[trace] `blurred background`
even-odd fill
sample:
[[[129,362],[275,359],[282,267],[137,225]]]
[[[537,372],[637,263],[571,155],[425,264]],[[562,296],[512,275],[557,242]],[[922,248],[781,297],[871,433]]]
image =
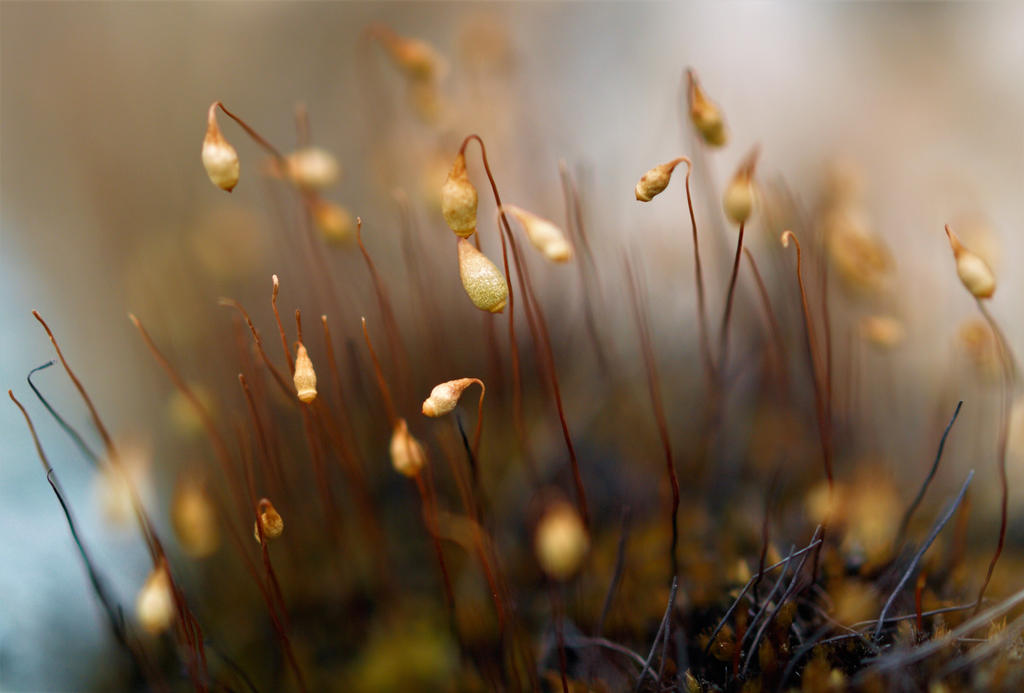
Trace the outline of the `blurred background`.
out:
[[[171,390],[125,317],[137,313],[185,372],[213,377],[215,388],[232,386],[231,349],[221,348],[230,316],[215,301],[222,294],[244,301],[266,335],[270,273],[280,274],[286,304],[309,306],[310,317],[328,308],[308,289],[294,239],[277,232],[288,212],[260,172],[263,154],[223,116],[220,125],[242,158],[243,181],[230,197],[211,187],[198,155],[208,106],[219,99],[283,150],[296,146],[295,104],[305,104],[313,143],[336,154],[344,175],[330,197],[364,219],[365,237],[381,267],[400,261],[398,189],[429,237],[447,245],[430,257],[444,271],[439,301],[461,300],[449,239],[430,199],[464,133],[479,132],[488,143],[504,197],[560,222],[565,216],[557,164],[563,159],[580,181],[591,236],[616,277],[624,250],[642,258],[659,356],[670,373],[681,351],[697,358],[689,226],[675,181],[661,204],[639,205],[632,199],[635,180],[653,165],[694,151],[683,108],[682,74],[690,65],[726,116],[732,141],[695,174],[699,219],[718,213],[709,186],[722,186],[751,147],[760,144],[759,181],[786,188],[808,214],[815,214],[836,179],[852,186],[869,224],[888,247],[896,271],[881,303],[907,327],[904,350],[884,361],[862,354],[858,367],[883,369],[862,392],[868,419],[904,418],[906,441],[892,443],[893,468],[918,479],[929,459],[898,454],[933,449],[936,427],[957,399],[979,394],[958,380],[957,331],[977,310],[956,279],[942,227],[949,222],[994,265],[1000,286],[990,306],[1014,346],[1024,345],[1024,321],[1020,321],[1024,215],[1024,7],[1014,3],[913,4],[762,3],[602,4],[332,3],[0,3],[0,195],[0,380],[28,405],[89,542],[121,601],[129,606],[148,571],[145,552],[132,529],[112,527],[105,515],[102,485],[26,388],[25,374],[54,356],[30,310],[45,316],[112,430],[154,467],[141,488],[162,528],[172,476],[160,473],[194,452],[168,446],[165,422]],[[0,419],[0,691],[73,690],[89,680],[113,647],[18,410],[4,406]],[[364,30],[376,22],[432,44],[446,59],[440,110],[427,125],[410,113],[403,85],[380,51],[366,45]],[[374,295],[358,252],[349,248],[327,258],[348,311],[373,310]],[[705,227],[711,315],[718,316],[732,249],[732,230]],[[37,381],[76,427],[88,429],[86,415],[65,378],[55,368],[39,373]],[[571,269],[538,279],[540,292],[570,316],[579,296]],[[967,466],[979,468],[978,488],[995,489],[991,459],[950,454],[947,487],[958,485]],[[605,339],[633,352],[630,313],[611,307],[599,316]],[[963,446],[986,435],[996,410],[967,404],[961,421]],[[755,226],[747,235],[753,253],[775,252],[776,237]],[[758,330],[752,283],[743,280],[741,314]],[[608,284],[610,306],[627,306],[625,293]],[[482,240],[492,259],[499,253],[493,231]],[[1011,509],[1019,510],[1020,492],[1011,489]],[[677,401],[671,416],[689,411]]]

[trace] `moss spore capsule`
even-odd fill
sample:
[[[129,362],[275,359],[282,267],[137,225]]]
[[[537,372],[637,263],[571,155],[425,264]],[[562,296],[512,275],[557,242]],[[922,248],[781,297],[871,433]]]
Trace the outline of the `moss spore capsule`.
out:
[[[555,504],[545,512],[537,527],[535,539],[535,551],[539,565],[547,575],[557,580],[566,580],[572,577],[580,568],[590,546],[589,538],[580,516],[573,506],[563,501]]]
[[[215,102],[209,107],[207,129],[203,142],[201,155],[203,164],[209,178],[218,187],[226,191],[231,192],[238,182],[240,173],[240,164],[236,150],[224,137],[218,125],[216,118],[216,112],[219,102]]]
[[[312,362],[304,345],[300,342],[297,347],[295,361],[295,368],[293,380],[297,393],[298,399],[304,403],[309,404],[317,398],[317,381]]]
[[[259,501],[257,521],[254,524],[254,537],[257,542],[261,542],[260,537],[260,530],[262,527],[262,536],[268,540],[272,540],[278,538],[282,535],[284,528],[284,524],[283,519],[270,500],[264,498]]]
[[[394,429],[390,443],[390,455],[393,466],[400,474],[409,477],[416,477],[422,469],[426,461],[425,453],[419,441],[410,433],[405,419],[398,419]]]
[[[989,266],[981,257],[964,246],[950,227],[946,225],[945,230],[956,261],[956,271],[965,288],[977,299],[986,299],[992,296],[996,288],[996,282],[994,274]]]
[[[472,378],[462,378],[441,383],[433,388],[428,398],[423,402],[422,413],[429,417],[441,417],[453,411],[466,388],[478,381]]]
[[[688,70],[690,116],[696,130],[707,144],[714,147],[721,147],[727,142],[727,134],[723,117],[719,108],[709,100],[700,85],[694,72]]]
[[[674,168],[686,159],[680,157],[669,162],[658,165],[646,172],[640,179],[635,187],[635,196],[638,201],[647,202],[665,190],[669,184]]]
[[[494,313],[501,312],[507,303],[508,295],[508,288],[505,278],[499,269],[471,243],[464,238],[458,240],[458,262],[461,281],[468,296],[477,308]]]
[[[554,223],[546,219],[514,205],[503,205],[502,209],[507,213],[512,215],[523,226],[529,240],[546,258],[554,262],[567,262],[573,257],[572,248],[561,229]]]
[[[171,582],[165,566],[162,563],[153,569],[137,596],[136,603],[136,612],[138,620],[143,629],[149,633],[155,635],[164,631],[172,624],[175,614],[175,604],[171,586]]]
[[[466,238],[472,235],[476,231],[477,219],[478,194],[468,177],[464,152],[460,150],[441,190],[441,209],[446,222],[456,235]]]

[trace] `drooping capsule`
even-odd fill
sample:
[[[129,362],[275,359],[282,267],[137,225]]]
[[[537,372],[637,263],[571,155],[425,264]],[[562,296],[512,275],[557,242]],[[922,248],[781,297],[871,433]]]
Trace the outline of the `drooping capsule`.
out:
[[[203,142],[201,155],[203,164],[208,176],[213,183],[225,191],[231,192],[238,182],[240,173],[240,164],[236,150],[223,136],[216,119],[216,112],[219,102],[215,102],[209,108],[207,129]]]
[[[947,224],[945,228],[950,245],[955,257],[957,273],[962,283],[976,299],[989,299],[994,293],[996,286],[995,276],[988,264],[979,256],[964,246]]]
[[[504,309],[508,298],[508,287],[504,276],[492,262],[471,243],[464,238],[458,240],[458,258],[460,277],[466,293],[477,308],[495,313],[500,312]]]
[[[441,205],[442,213],[446,221],[455,234],[461,237],[469,237],[475,232],[477,223],[478,193],[468,178],[464,153],[460,151],[457,156],[444,184],[441,191]]]
[[[426,456],[421,444],[409,431],[405,419],[398,419],[394,429],[390,443],[390,455],[393,466],[400,474],[409,477],[417,476],[426,462]]]
[[[298,399],[304,403],[309,404],[317,398],[317,391],[316,387],[317,381],[312,362],[304,345],[300,342],[296,350],[295,365],[293,380],[297,393]]]
[[[428,398],[423,402],[422,413],[427,416],[436,418],[447,414],[453,411],[465,389],[479,381],[473,378],[462,378],[441,383],[433,388]]]
[[[561,229],[557,225],[550,221],[514,205],[503,205],[502,209],[515,218],[522,224],[531,243],[535,247],[550,260],[556,262],[568,262],[572,257],[572,248]]]
[[[637,201],[648,202],[667,188],[675,167],[686,159],[680,157],[669,162],[658,165],[646,172],[640,179],[635,187],[635,194]]]

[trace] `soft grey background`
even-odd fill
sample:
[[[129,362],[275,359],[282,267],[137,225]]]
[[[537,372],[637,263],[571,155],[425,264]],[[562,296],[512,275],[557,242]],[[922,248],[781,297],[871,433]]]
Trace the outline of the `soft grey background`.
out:
[[[911,321],[928,339],[943,343],[972,304],[949,276],[953,266],[941,235],[942,223],[959,214],[984,211],[1004,251],[995,310],[1019,345],[1024,323],[1013,323],[1019,305],[1024,217],[1024,6],[1017,4],[853,4],[819,3],[528,4],[76,3],[1,3],[0,244],[0,381],[29,405],[90,541],[128,606],[145,572],[144,556],[133,534],[110,532],[100,521],[91,490],[91,475],[25,388],[23,374],[53,356],[29,311],[38,307],[64,339],[70,357],[116,431],[139,432],[154,409],[145,392],[157,379],[123,316],[139,307],[124,268],[143,239],[171,239],[220,200],[197,164],[205,107],[216,98],[232,105],[277,141],[291,141],[291,104],[303,99],[310,107],[319,143],[335,151],[348,168],[348,197],[359,195],[359,97],[353,62],[358,33],[370,21],[385,21],[404,34],[428,38],[447,53],[467,16],[482,15],[507,24],[517,56],[522,104],[513,131],[537,144],[539,174],[553,185],[559,157],[592,170],[592,215],[609,234],[626,234],[639,217],[630,193],[638,175],[684,146],[678,121],[678,80],[684,65],[696,65],[713,97],[726,108],[734,143],[714,161],[720,180],[754,141],[762,142],[764,166],[784,175],[794,189],[816,188],[829,155],[854,156],[866,173],[870,212],[896,253]],[[0,690],[72,690],[101,661],[108,643],[99,613],[17,410],[0,407]],[[77,424],[86,424],[83,411],[55,368],[40,379]],[[664,234],[677,232],[678,209],[666,205],[644,217],[664,219]],[[688,281],[678,301],[689,307]]]

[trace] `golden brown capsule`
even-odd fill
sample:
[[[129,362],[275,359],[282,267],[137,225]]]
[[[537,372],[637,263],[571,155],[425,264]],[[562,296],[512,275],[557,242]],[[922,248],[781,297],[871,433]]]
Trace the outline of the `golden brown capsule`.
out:
[[[508,287],[504,276],[492,262],[471,243],[461,237],[458,242],[458,258],[460,277],[465,290],[474,305],[480,309],[496,313],[504,309],[508,296]]]
[[[994,293],[996,286],[995,276],[988,264],[979,256],[964,246],[947,224],[945,228],[950,245],[955,257],[957,273],[962,283],[975,298],[980,299],[990,298]]]
[[[208,113],[208,124],[202,147],[202,162],[211,181],[223,190],[230,192],[238,183],[240,172],[240,164],[236,150],[223,136],[216,120],[216,112],[219,102],[215,102],[210,107]]]
[[[535,539],[535,551],[539,565],[546,574],[557,580],[565,580],[573,576],[580,568],[589,548],[589,538],[582,521],[573,506],[565,502],[559,502],[547,510],[538,524]]]
[[[276,539],[282,535],[284,527],[283,519],[271,502],[267,498],[262,498],[259,503],[258,519],[254,525],[254,537],[257,542],[261,542],[260,535],[260,530],[262,527],[262,536],[269,540]]]
[[[870,315],[864,317],[860,322],[860,331],[862,336],[873,345],[885,349],[894,348],[902,343],[906,337],[906,331],[904,326],[898,319],[884,315]]]
[[[723,117],[719,108],[707,98],[694,73],[691,69],[688,73],[690,114],[693,123],[697,131],[708,145],[719,147],[725,144],[727,140],[726,130]]]
[[[439,417],[450,413],[455,407],[464,390],[475,383],[479,383],[479,379],[469,378],[462,378],[441,383],[433,388],[428,398],[423,402],[422,413],[429,417]]]
[[[524,228],[528,238],[535,247],[550,260],[557,262],[568,262],[572,257],[572,248],[561,229],[550,221],[514,205],[503,205],[502,209],[517,219]]]
[[[355,227],[352,215],[344,207],[322,199],[316,198],[310,202],[310,211],[314,223],[328,242],[335,243],[346,243],[352,241],[355,237],[354,231]]]
[[[171,514],[172,526],[182,547],[188,555],[194,558],[203,558],[213,553],[219,545],[219,535],[216,511],[210,498],[201,484],[195,481],[183,481],[176,490],[172,503]]]
[[[635,196],[638,201],[646,202],[650,201],[657,195],[664,191],[668,185],[675,167],[686,159],[680,157],[669,162],[658,165],[646,172],[635,186]]]
[[[426,456],[422,446],[409,431],[405,419],[398,419],[390,443],[390,454],[393,466],[400,474],[409,477],[414,477],[418,475],[426,462]]]
[[[176,609],[169,576],[165,567],[161,563],[151,572],[136,598],[136,612],[138,620],[143,629],[151,634],[158,634],[164,631],[172,624]]]
[[[461,237],[471,236],[476,231],[477,219],[478,193],[468,178],[464,153],[460,151],[457,156],[444,184],[441,191],[441,205],[442,213],[446,221],[455,234]]]
[[[293,380],[299,400],[307,404],[315,400],[317,396],[316,385],[317,381],[312,362],[304,345],[300,342],[296,350],[295,365]]]

